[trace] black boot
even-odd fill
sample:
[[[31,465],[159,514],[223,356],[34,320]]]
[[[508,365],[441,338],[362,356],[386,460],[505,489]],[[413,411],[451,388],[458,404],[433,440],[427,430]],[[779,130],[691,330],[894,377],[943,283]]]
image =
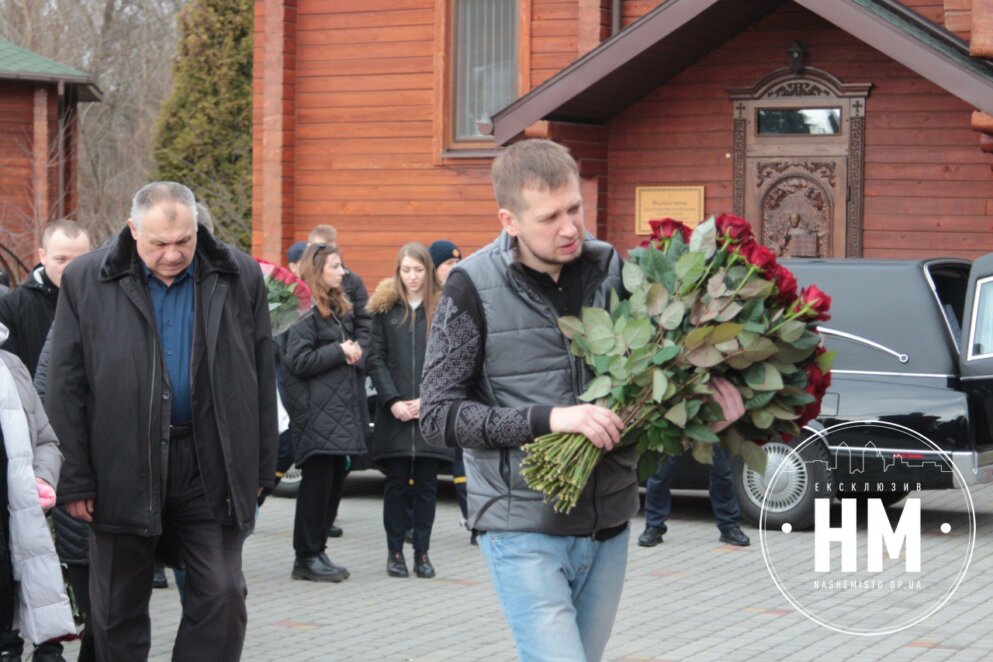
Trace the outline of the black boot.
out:
[[[299,556],[295,559],[291,576],[293,579],[297,579],[322,582],[330,582],[337,583],[344,580],[345,576],[341,571],[342,569],[336,566],[333,567],[325,564],[317,554],[305,557]]]
[[[435,577],[436,573],[434,568],[430,561],[427,553],[415,554],[415,572],[418,577],[423,578],[431,578]]]
[[[387,574],[392,577],[409,577],[409,574],[405,559],[402,553],[398,552],[393,552],[388,555],[387,568]]]
[[[321,552],[318,557],[324,564],[331,568],[335,570],[344,576],[344,579],[348,579],[350,575],[349,571],[343,566],[338,565],[333,563],[330,559],[325,552]]]
[[[155,566],[155,571],[153,577],[153,588],[160,589],[168,588],[168,581],[165,572],[165,565],[157,563]]]

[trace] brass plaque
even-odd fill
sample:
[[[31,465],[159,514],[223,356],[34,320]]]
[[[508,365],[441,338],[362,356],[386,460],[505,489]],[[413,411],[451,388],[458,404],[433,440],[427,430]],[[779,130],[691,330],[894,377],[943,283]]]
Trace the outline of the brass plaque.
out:
[[[704,186],[650,186],[648,187],[636,187],[636,206],[637,210],[636,227],[636,235],[651,235],[649,220],[669,218],[680,221],[693,228],[703,220],[704,208]]]

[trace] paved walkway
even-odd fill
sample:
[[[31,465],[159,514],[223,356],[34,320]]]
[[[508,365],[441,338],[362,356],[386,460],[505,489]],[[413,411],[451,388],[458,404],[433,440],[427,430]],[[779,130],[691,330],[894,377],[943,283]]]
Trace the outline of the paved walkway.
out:
[[[448,482],[443,484],[430,554],[439,574],[434,580],[389,578],[385,573],[386,550],[381,521],[381,479],[374,471],[350,475],[339,521],[346,535],[330,543],[331,558],[350,569],[352,578],[338,585],[291,581],[293,499],[271,498],[263,508],[258,528],[245,545],[245,565],[249,591],[249,623],[244,660],[306,660],[487,661],[516,659],[513,643],[504,623],[480,551],[468,544],[468,535],[458,527],[458,509]],[[604,660],[735,660],[739,659],[838,660],[993,660],[993,582],[993,485],[974,490],[978,528],[976,553],[967,577],[949,604],[918,626],[884,637],[860,637],[838,634],[814,624],[793,609],[770,581],[754,529],[744,526],[754,545],[743,549],[720,544],[705,494],[676,492],[673,517],[664,544],[648,550],[634,544],[644,524],[641,515],[633,523],[629,564],[620,611]],[[170,580],[170,589],[154,591],[152,660],[167,660],[180,615],[178,596]],[[74,660],[75,647],[69,647],[66,657]]]

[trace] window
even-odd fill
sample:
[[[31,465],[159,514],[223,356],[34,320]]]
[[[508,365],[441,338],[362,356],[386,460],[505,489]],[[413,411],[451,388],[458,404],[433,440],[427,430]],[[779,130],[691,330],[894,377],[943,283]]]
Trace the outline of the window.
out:
[[[993,354],[993,278],[987,278],[978,281],[971,323],[968,360],[990,358]]]
[[[799,109],[777,108],[758,109],[758,134],[763,135],[838,135],[841,131],[841,108],[813,108]]]
[[[454,58],[451,112],[453,123],[452,136],[455,142],[477,142],[489,139],[477,130],[476,123],[508,105],[517,97],[518,65],[518,0],[457,0],[455,6],[453,52]]]

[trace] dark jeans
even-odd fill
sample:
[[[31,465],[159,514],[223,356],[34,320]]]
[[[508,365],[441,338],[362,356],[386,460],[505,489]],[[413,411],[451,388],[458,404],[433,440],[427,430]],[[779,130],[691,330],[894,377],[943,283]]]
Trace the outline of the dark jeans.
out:
[[[437,493],[437,475],[439,460],[431,458],[391,458],[382,462],[386,472],[383,518],[389,553],[402,552],[405,529],[407,525],[406,496],[409,491],[413,500],[413,545],[416,554],[428,553],[431,533],[435,516]]]
[[[237,527],[218,524],[207,501],[198,467],[192,436],[174,436],[170,440],[167,488],[162,518],[164,532],[176,540],[188,574],[182,617],[173,649],[173,661],[204,659],[212,662],[237,661],[241,655],[247,621],[245,601],[247,592],[242,569],[242,536]],[[110,661],[148,659],[150,644],[149,600],[151,596],[157,538],[123,534],[111,534],[92,530],[90,541],[90,587],[91,619],[98,660]]]
[[[345,476],[346,456],[313,455],[300,467],[301,479],[297,494],[293,538],[294,549],[298,557],[307,557],[316,555],[324,551],[326,547],[328,529],[331,523],[333,495],[337,489],[339,495]]]
[[[734,489],[730,460],[726,451],[720,445],[714,444],[714,461],[710,468],[709,481],[709,491],[713,510],[718,528],[722,531],[738,525],[740,513]],[[671,493],[670,489],[672,477],[684,461],[691,458],[688,453],[681,456],[668,456],[660,463],[657,472],[647,481],[645,504],[646,525],[661,529],[664,533],[667,529],[665,522],[671,513]]]

